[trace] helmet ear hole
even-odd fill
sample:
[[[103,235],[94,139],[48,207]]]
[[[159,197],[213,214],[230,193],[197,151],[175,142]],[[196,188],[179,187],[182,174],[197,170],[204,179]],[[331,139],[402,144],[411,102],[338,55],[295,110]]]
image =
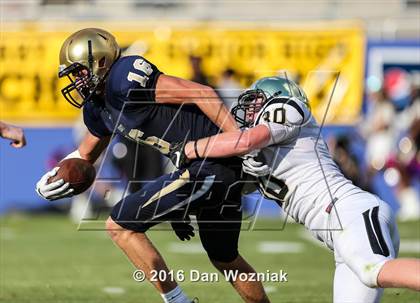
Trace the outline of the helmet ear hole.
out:
[[[106,62],[106,58],[104,57],[103,57],[99,60],[98,65],[98,67],[101,68],[105,67]]]

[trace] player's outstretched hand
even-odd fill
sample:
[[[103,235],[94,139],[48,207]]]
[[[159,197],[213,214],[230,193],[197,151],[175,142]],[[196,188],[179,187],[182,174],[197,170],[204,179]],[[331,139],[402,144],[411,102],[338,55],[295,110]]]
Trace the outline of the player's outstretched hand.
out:
[[[23,129],[22,128],[10,125],[0,122],[1,123],[0,132],[0,136],[6,139],[7,139],[11,140],[10,145],[16,148],[21,148],[25,146],[26,144],[26,140]]]
[[[50,201],[72,196],[74,190],[71,188],[69,188],[69,183],[67,183],[62,179],[53,182],[48,184],[48,179],[56,175],[59,167],[55,167],[55,168],[43,175],[36,185],[36,192],[43,198]]]
[[[174,165],[178,168],[182,167],[182,166],[188,162],[188,159],[184,151],[186,142],[178,142],[170,145],[170,150],[168,155]]]
[[[255,177],[260,177],[268,175],[271,173],[270,167],[262,162],[257,161],[252,155],[247,157],[243,160],[242,167],[243,171],[246,173]]]
[[[190,223],[190,221],[188,217],[185,222],[172,222],[171,225],[175,233],[178,237],[179,239],[183,241],[185,240],[189,241],[191,238],[195,236],[194,229],[194,228]]]

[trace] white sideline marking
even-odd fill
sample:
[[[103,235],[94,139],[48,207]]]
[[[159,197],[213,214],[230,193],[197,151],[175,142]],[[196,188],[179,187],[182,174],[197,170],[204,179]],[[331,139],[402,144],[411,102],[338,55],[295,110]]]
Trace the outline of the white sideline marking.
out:
[[[10,240],[14,239],[16,235],[15,236],[15,232],[12,228],[6,227],[4,227],[0,229],[0,239],[3,240]]]
[[[184,243],[170,242],[168,246],[168,250],[171,252],[175,253],[188,254],[199,254],[203,253],[204,254],[205,252],[200,243]]]
[[[264,289],[267,294],[269,293],[273,293],[277,291],[277,287],[276,287],[272,285],[266,285],[268,286],[264,286]]]
[[[400,241],[400,247],[399,252],[404,253],[420,253],[420,241],[418,240],[414,240],[406,239]],[[303,230],[300,234],[301,238],[302,238],[314,244],[319,247],[321,247],[327,250],[329,250],[327,246],[322,242],[314,238],[309,231],[305,230]]]
[[[123,288],[119,287],[104,287],[103,290],[105,293],[112,294],[121,294],[125,293],[125,290]]]
[[[302,243],[296,242],[271,241],[263,241],[258,244],[257,249],[259,252],[264,253],[273,253],[271,254],[280,253],[299,253],[303,251],[304,250],[304,246]]]
[[[420,253],[420,241],[416,240],[402,240],[401,239],[399,252],[408,253]]]

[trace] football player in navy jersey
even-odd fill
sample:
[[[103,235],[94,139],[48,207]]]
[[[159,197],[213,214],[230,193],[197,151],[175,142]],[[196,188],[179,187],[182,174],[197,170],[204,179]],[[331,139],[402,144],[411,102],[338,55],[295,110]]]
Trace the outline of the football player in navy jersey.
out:
[[[166,264],[145,233],[151,227],[161,222],[170,221],[178,237],[185,241],[195,234],[189,224],[189,214],[196,214],[201,242],[210,260],[218,270],[236,270],[240,273],[254,273],[253,268],[238,254],[238,240],[241,223],[241,188],[240,181],[241,164],[236,158],[196,160],[185,164],[176,146],[224,131],[233,131],[237,129],[237,124],[212,88],[192,82],[163,74],[154,64],[139,56],[120,57],[120,48],[111,34],[101,29],[87,28],[72,34],[64,43],[60,52],[60,66],[59,77],[68,77],[71,83],[62,89],[62,94],[72,105],[83,109],[84,121],[89,131],[77,150],[65,158],[82,158],[93,163],[107,146],[113,135],[121,135],[137,143],[151,146],[172,159],[178,167],[175,172],[165,175],[147,184],[140,190],[128,196],[115,205],[106,223],[106,227],[111,238],[124,252],[138,269],[142,270],[150,281],[152,270],[166,272],[167,279],[151,281],[166,302],[175,303],[191,302],[175,281],[171,281]],[[41,177],[35,189],[44,199],[53,200],[71,196],[74,190],[62,180],[48,184],[47,179],[56,174],[58,167]],[[245,302],[269,302],[260,282],[230,281]]]

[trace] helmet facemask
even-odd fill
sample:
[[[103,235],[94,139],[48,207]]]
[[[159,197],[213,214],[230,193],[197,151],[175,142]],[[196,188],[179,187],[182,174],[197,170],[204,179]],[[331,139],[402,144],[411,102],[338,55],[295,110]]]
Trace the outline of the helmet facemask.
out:
[[[96,90],[95,77],[88,68],[79,63],[75,63],[70,66],[66,68],[59,72],[59,77],[61,78],[67,76],[71,83],[64,87],[61,91],[66,100],[75,107],[80,108],[88,101],[91,99]]]
[[[241,127],[250,127],[254,124],[256,117],[257,119],[258,114],[263,107],[267,100],[267,98],[263,91],[259,89],[255,89],[251,90],[246,91],[238,97],[238,103],[232,110],[232,114],[237,122],[239,123]]]

